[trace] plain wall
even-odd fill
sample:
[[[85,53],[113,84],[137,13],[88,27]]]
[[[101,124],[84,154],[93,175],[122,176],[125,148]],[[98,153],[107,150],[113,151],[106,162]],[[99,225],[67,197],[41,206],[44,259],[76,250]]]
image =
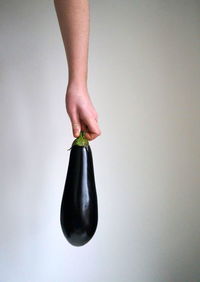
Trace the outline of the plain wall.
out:
[[[0,95],[1,99],[0,108],[1,133],[0,146],[1,165],[0,172],[0,282],[200,282],[200,204],[200,13],[200,1],[188,0],[126,0],[90,1],[91,13],[90,47],[89,52],[89,92],[98,112],[102,135],[91,143],[93,155],[99,206],[99,221],[96,234],[88,244],[79,248],[71,246],[65,239],[62,233],[59,220],[60,206],[68,163],[69,153],[68,149],[73,141],[70,122],[66,113],[64,101],[68,75],[64,49],[54,8],[53,1],[0,0]]]

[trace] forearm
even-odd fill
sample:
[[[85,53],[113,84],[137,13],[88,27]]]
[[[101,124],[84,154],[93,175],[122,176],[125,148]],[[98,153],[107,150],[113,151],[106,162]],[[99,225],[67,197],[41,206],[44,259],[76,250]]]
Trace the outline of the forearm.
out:
[[[56,10],[59,23],[64,44],[68,63],[68,84],[76,85],[82,87],[87,87],[88,56],[89,29],[89,5],[88,0],[54,0]]]

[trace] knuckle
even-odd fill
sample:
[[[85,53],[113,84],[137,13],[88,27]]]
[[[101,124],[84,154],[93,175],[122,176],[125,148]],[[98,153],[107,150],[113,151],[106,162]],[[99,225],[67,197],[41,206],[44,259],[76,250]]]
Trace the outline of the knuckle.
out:
[[[66,106],[66,110],[69,116],[70,115],[71,117],[72,109],[71,111],[70,107]]]
[[[67,110],[68,115],[72,118],[74,118],[75,115],[75,111],[73,109],[69,108]]]
[[[80,128],[80,124],[77,122],[72,122],[72,127],[74,131],[75,129],[75,131]]]
[[[66,104],[66,109],[68,114],[70,115],[74,115],[76,111],[76,108],[70,104],[68,104],[70,103]]]

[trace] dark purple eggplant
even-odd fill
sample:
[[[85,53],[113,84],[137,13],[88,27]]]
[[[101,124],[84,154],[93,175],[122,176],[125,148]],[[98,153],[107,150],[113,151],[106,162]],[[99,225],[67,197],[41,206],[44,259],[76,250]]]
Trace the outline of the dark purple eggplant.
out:
[[[81,246],[87,243],[93,236],[96,230],[98,219],[98,207],[94,171],[92,153],[88,140],[84,136],[84,132],[81,132],[80,136],[74,140],[71,148],[69,161],[66,179],[64,189],[61,206],[60,217],[61,226],[64,234],[69,243],[75,246]]]

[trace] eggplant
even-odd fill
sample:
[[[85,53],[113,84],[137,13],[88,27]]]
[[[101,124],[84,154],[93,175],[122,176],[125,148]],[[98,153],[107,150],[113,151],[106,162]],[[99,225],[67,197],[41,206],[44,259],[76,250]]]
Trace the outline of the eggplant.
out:
[[[60,216],[60,221],[63,232],[65,236],[69,243],[75,246],[82,246],[88,242],[93,236],[96,230],[98,221],[98,206],[94,170],[92,152],[88,140],[84,137],[85,133],[81,131],[80,136],[73,141],[71,149],[67,173],[61,205]]]

